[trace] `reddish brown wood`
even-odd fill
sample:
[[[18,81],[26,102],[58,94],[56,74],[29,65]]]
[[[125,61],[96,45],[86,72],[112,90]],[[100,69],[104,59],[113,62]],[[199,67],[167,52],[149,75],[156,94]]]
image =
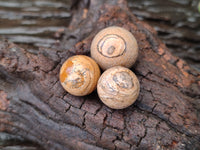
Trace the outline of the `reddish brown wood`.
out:
[[[200,149],[200,119],[199,115],[200,107],[200,73],[193,70],[182,60],[172,55],[162,42],[158,39],[155,31],[147,24],[138,20],[127,8],[126,1],[120,0],[109,1],[107,0],[86,0],[77,2],[74,8],[74,13],[71,24],[63,39],[60,44],[48,49],[41,48],[37,52],[33,52],[6,41],[0,42],[0,131],[21,136],[26,139],[35,142],[45,149],[106,149]],[[139,57],[136,63],[132,68],[138,77],[141,85],[141,90],[140,95],[135,104],[126,109],[120,110],[112,110],[103,105],[94,91],[90,96],[80,97],[76,97],[66,93],[60,84],[58,76],[61,65],[67,58],[75,54],[89,54],[91,41],[95,34],[103,28],[114,25],[123,27],[133,33],[137,40],[139,45]]]

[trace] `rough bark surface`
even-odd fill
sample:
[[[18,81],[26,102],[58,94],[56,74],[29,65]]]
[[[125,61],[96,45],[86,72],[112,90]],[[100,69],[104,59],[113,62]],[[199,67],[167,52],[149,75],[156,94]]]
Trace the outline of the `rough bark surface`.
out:
[[[74,14],[70,26],[63,39],[60,43],[52,48],[42,48],[35,52],[23,49],[12,43],[5,41],[0,42],[0,131],[19,136],[38,144],[44,149],[52,150],[57,149],[85,149],[89,150],[112,149],[178,149],[200,149],[200,118],[199,114],[200,110],[200,73],[193,70],[182,60],[172,55],[162,42],[158,39],[155,31],[147,24],[138,20],[128,9],[125,1],[121,0],[116,0],[112,1],[106,0],[84,0],[82,1],[76,1],[73,6]],[[136,63],[131,69],[135,72],[139,79],[141,86],[141,90],[140,95],[135,104],[123,110],[112,110],[103,105],[94,91],[90,96],[80,97],[76,97],[69,94],[61,87],[58,76],[60,67],[67,58],[75,54],[84,54],[89,55],[91,41],[95,34],[101,29],[112,25],[120,26],[129,30],[136,37],[139,47],[139,57]]]

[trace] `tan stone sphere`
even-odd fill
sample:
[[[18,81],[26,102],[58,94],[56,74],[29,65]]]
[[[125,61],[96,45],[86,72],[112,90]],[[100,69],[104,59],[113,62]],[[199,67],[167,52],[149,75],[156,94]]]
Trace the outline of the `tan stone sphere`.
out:
[[[99,97],[104,104],[111,108],[116,109],[122,109],[127,107],[133,104],[136,100],[139,94],[140,89],[140,85],[138,80],[136,76],[130,69],[120,66],[116,66],[107,70],[103,73],[99,79],[97,86],[97,90]]]
[[[81,55],[77,55],[69,58],[65,61],[60,70],[60,80],[61,84],[66,91],[73,95],[78,96],[82,96],[90,94],[92,91],[96,89],[97,83],[100,76],[100,69],[96,62],[91,58],[87,56]]]
[[[123,66],[129,68],[134,64],[137,58],[138,54],[138,47],[137,42],[135,38],[132,34],[132,33],[125,29],[120,27],[115,26],[111,26],[104,29],[99,32],[94,38],[91,44],[91,56],[99,65],[103,70],[105,70],[114,66]]]

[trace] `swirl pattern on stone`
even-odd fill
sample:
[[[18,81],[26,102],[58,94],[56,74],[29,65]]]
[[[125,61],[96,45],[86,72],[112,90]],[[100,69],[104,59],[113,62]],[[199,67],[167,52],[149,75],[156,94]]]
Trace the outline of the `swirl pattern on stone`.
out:
[[[90,94],[94,89],[96,89],[97,82],[100,76],[100,70],[98,66],[94,60],[89,57],[81,55],[71,56],[68,60],[67,59],[64,63],[61,68],[60,73],[60,81],[65,90],[69,92],[70,94],[78,96],[82,96]]]
[[[132,78],[127,72],[123,71],[121,72],[116,72],[113,76],[113,81],[115,81],[115,82],[119,87],[127,89],[131,89],[133,86],[134,85],[132,81]]]
[[[124,67],[118,66],[117,66],[109,69],[104,72],[99,79],[97,86],[97,91],[100,98],[103,103],[109,107],[115,109],[122,109],[127,107],[134,103],[137,98],[139,94],[140,89],[140,85],[138,80],[135,74],[129,69]]]
[[[98,42],[97,47],[98,50],[103,56],[111,58],[116,57],[123,55],[123,54],[126,50],[126,43],[124,39],[120,36],[115,34],[108,34],[106,35]]]

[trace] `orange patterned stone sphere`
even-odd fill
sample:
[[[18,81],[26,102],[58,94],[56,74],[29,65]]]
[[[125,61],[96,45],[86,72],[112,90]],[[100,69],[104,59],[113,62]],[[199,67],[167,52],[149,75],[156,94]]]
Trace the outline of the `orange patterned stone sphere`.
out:
[[[132,34],[132,33],[125,29],[120,27],[114,26],[103,29],[99,32],[94,38],[91,45],[91,56],[99,65],[103,70],[105,70],[114,66],[123,66],[129,68],[134,64],[137,58],[138,54],[138,47],[137,42],[135,38]]]
[[[140,85],[138,80],[136,76],[130,69],[120,66],[116,66],[107,70],[103,73],[99,79],[97,86],[97,90],[99,97],[104,104],[111,108],[116,109],[121,109],[125,108],[129,106],[135,102],[139,94],[140,89]]]
[[[78,96],[82,96],[87,95],[94,91],[96,88],[97,82],[100,76],[100,71],[99,67],[95,61],[89,57],[87,56],[81,55],[77,55],[71,57],[65,61],[60,70],[60,80],[61,84],[66,91],[73,95]]]

